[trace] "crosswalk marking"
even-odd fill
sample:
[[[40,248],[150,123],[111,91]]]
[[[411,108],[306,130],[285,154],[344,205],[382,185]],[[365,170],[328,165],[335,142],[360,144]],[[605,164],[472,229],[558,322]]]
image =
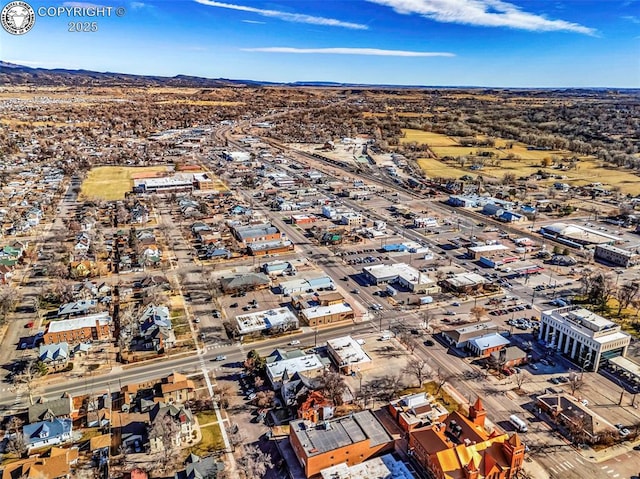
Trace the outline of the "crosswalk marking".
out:
[[[602,466],[601,469],[603,470],[608,468],[610,466],[604,465],[606,466]]]
[[[551,467],[549,468],[552,473],[555,474],[556,474],[556,471],[552,468]]]
[[[575,467],[571,462],[567,461],[565,461],[564,464],[569,468],[573,468]]]
[[[579,458],[576,457],[575,459],[581,464],[584,464],[584,461],[583,461]]]
[[[620,474],[618,473],[614,475],[611,477],[616,478],[620,476]]]

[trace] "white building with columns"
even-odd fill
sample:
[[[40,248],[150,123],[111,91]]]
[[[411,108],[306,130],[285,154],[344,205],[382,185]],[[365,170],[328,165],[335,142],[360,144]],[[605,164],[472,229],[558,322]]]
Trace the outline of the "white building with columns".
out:
[[[586,370],[597,371],[603,360],[626,355],[631,336],[622,331],[619,325],[580,306],[573,305],[542,312],[539,339],[545,341],[548,346],[560,352]]]

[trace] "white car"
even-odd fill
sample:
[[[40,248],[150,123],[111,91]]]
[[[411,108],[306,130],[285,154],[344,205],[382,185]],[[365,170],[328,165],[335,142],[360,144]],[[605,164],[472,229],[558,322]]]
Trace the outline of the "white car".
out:
[[[293,340],[288,343],[291,346],[300,345],[300,341],[298,340]]]

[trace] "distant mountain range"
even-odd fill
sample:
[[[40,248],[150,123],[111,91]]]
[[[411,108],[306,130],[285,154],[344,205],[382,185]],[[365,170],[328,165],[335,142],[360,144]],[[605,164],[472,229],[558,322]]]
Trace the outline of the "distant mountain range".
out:
[[[421,88],[418,86],[376,85],[315,81],[283,83],[249,80],[240,80],[217,78],[216,79],[184,75],[170,77],[147,75],[141,75],[83,70],[35,68],[11,63],[0,60],[0,85],[30,85],[53,86],[120,86],[125,85],[146,87],[159,86],[203,88],[229,87],[290,86],[368,88]]]
[[[0,60],[0,85],[81,86],[98,86],[102,87],[127,85],[131,86],[150,87],[156,86],[201,88],[236,87],[283,86],[329,88],[382,88],[405,89],[417,88],[458,89],[480,89],[486,91],[518,90],[522,91],[541,90],[554,90],[561,94],[573,92],[583,95],[589,91],[617,90],[636,91],[638,89],[602,88],[518,88],[499,87],[453,86],[400,85],[382,84],[366,84],[314,81],[301,81],[289,83],[282,83],[253,80],[244,80],[217,78],[211,78],[183,75],[171,77],[148,75],[141,75],[83,70],[35,68],[11,63]]]

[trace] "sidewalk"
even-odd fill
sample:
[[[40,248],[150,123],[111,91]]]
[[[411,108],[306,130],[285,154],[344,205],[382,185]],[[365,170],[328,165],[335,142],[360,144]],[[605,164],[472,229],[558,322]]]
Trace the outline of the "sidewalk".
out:
[[[582,449],[575,449],[584,459],[593,463],[598,463],[606,461],[631,451],[635,447],[640,445],[640,438],[633,442],[627,441],[623,443],[614,445],[605,449],[598,451],[593,450],[592,448]]]

